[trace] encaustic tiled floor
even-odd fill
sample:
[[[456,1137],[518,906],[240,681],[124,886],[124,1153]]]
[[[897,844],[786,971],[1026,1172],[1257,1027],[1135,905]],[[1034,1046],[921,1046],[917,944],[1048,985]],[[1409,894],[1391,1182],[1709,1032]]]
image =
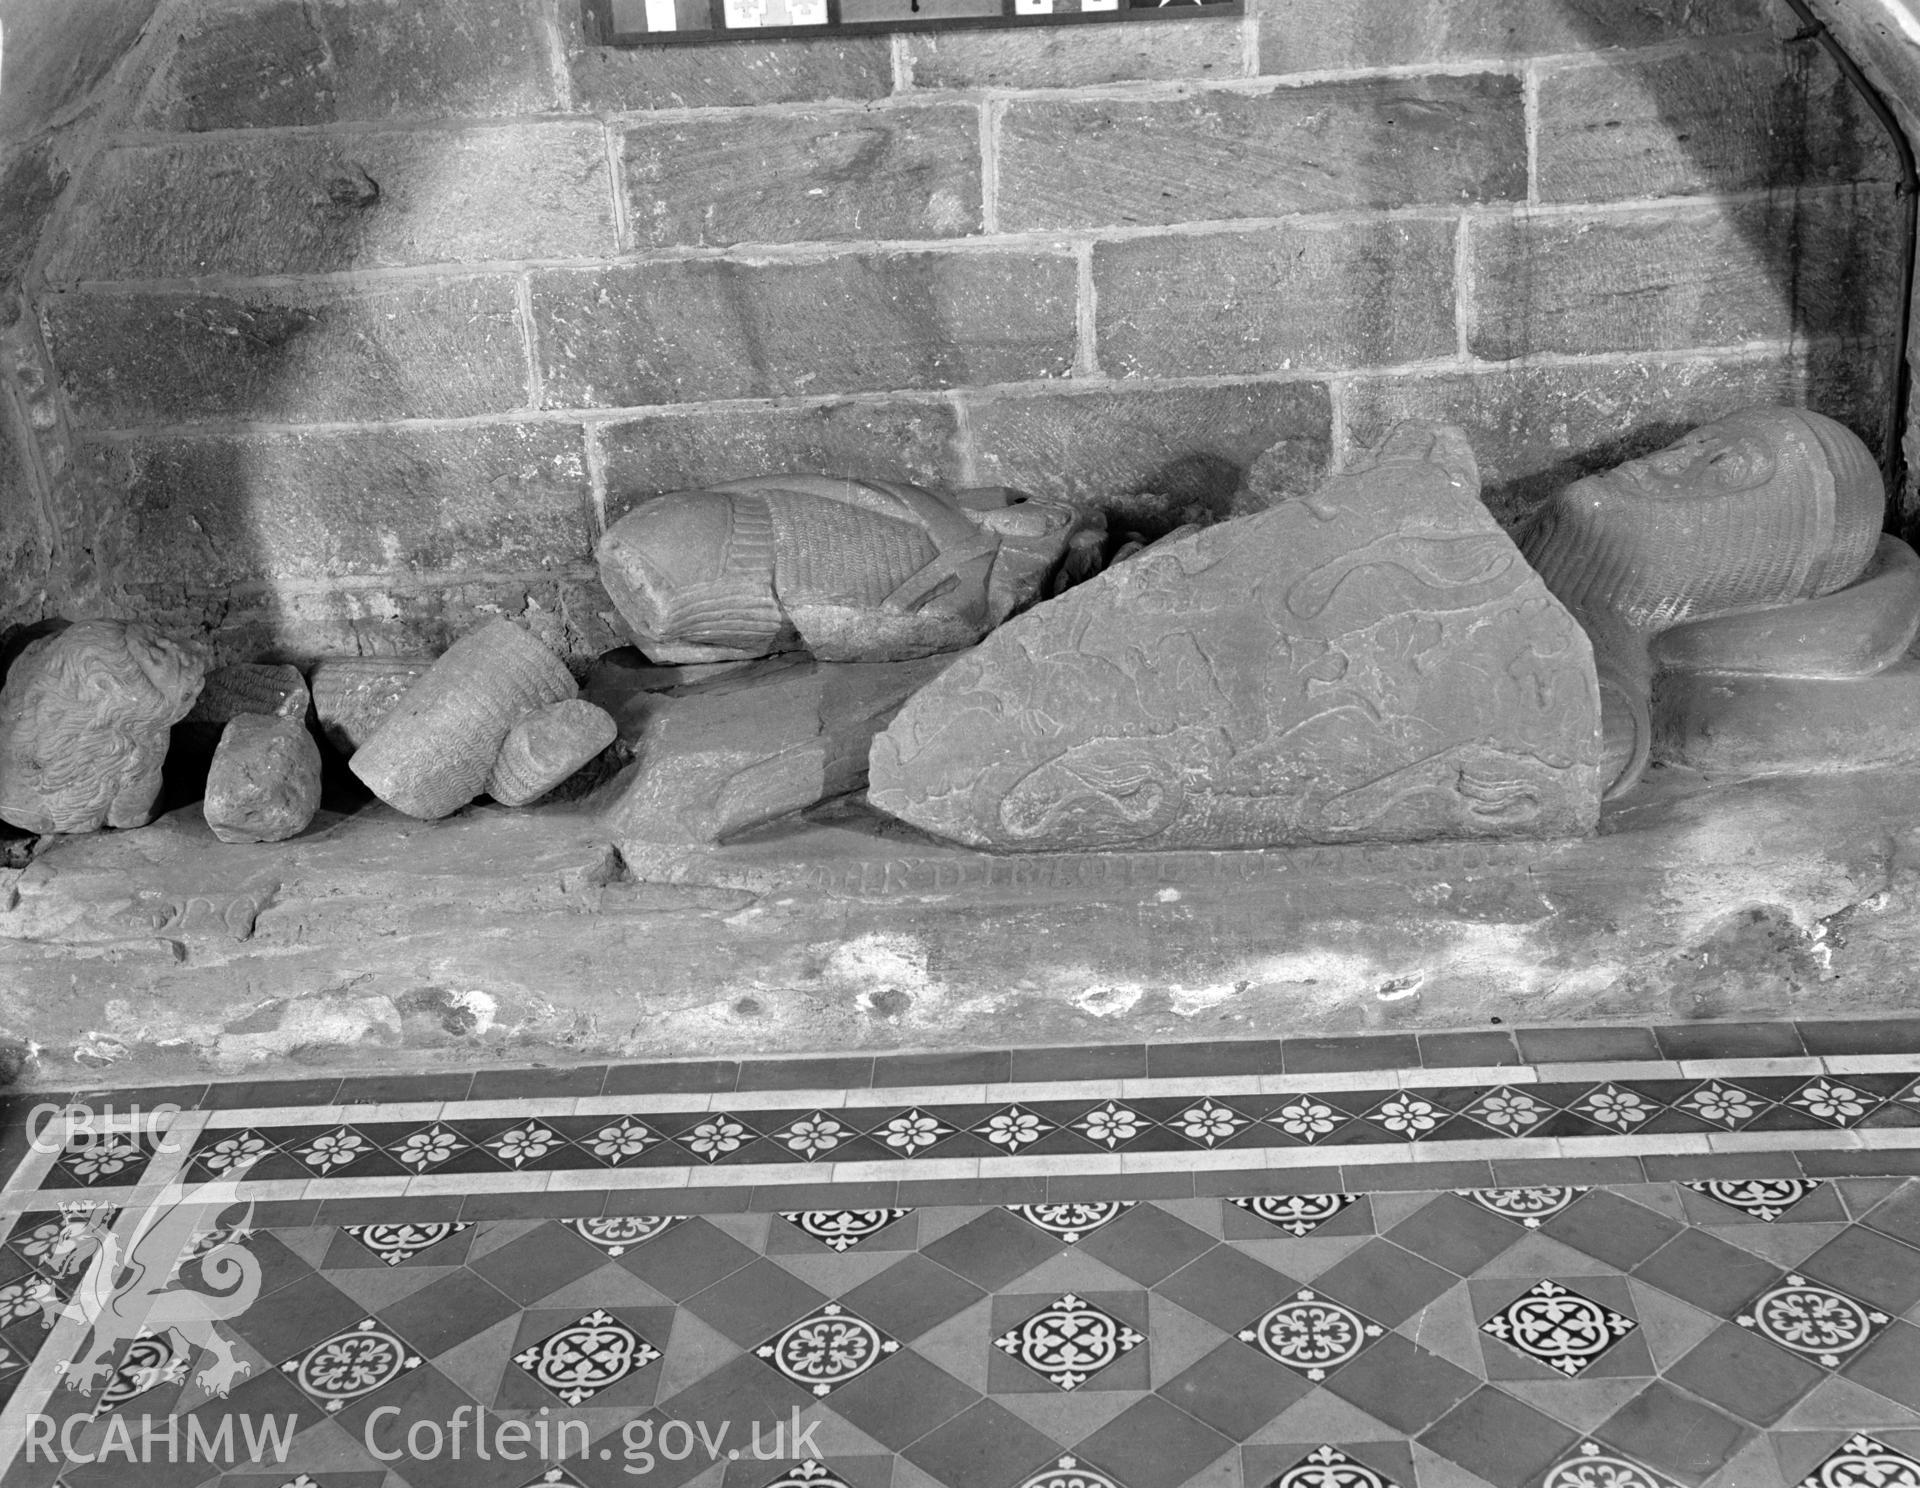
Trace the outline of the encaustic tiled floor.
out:
[[[15,1102],[0,1150],[15,1169],[0,1196],[0,1443],[6,1486],[247,1484],[249,1488],[475,1488],[652,1483],[667,1488],[1558,1488],[1920,1488],[1920,1026],[1835,1024],[1570,1031],[757,1065],[714,1064],[66,1095]]]

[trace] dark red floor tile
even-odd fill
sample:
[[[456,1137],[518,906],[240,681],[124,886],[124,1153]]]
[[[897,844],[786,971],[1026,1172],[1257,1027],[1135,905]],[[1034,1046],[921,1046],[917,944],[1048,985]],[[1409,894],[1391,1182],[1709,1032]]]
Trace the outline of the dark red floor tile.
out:
[[[278,1364],[365,1317],[368,1309],[317,1274],[310,1274],[261,1299],[227,1324],[272,1363]]]
[[[516,1313],[524,1303],[511,1299],[478,1275],[464,1269],[452,1273],[382,1309],[382,1320],[426,1358],[434,1357]]]
[[[1062,1174],[1050,1175],[1046,1180],[1046,1202],[1071,1202],[1125,1200],[1180,1199],[1194,1197],[1194,1173],[1185,1169],[1162,1173],[1132,1173],[1109,1175],[1091,1174],[1080,1176]]]
[[[642,1094],[705,1094],[728,1093],[735,1089],[739,1071],[738,1061],[712,1060],[654,1064],[614,1065],[608,1071],[601,1091],[607,1095]]]
[[[1128,1488],[1177,1488],[1234,1447],[1236,1442],[1153,1394],[1131,1405],[1116,1418],[1077,1445],[1075,1451],[1091,1461],[1123,1474]]]
[[[1856,1226],[1848,1228],[1794,1269],[1895,1315],[1903,1314],[1920,1301],[1920,1251],[1871,1229]]]
[[[1844,1376],[1916,1411],[1920,1411],[1920,1329],[1906,1322],[1894,1321],[1884,1333],[1841,1370]]]
[[[1868,1228],[1891,1236],[1912,1246],[1920,1247],[1920,1182],[1909,1182],[1872,1209],[1862,1221]]]
[[[1735,1324],[1724,1324],[1666,1372],[1667,1380],[1762,1427],[1772,1425],[1826,1376],[1823,1370]]]
[[[655,1411],[664,1418],[707,1424],[712,1431],[722,1421],[732,1421],[735,1437],[745,1436],[748,1422],[788,1422],[795,1407],[805,1411],[817,1401],[815,1396],[759,1357],[749,1353],[739,1356],[660,1402]]]
[[[922,1254],[980,1287],[995,1291],[1027,1272],[1063,1248],[1065,1243],[1004,1210],[995,1208],[922,1248]]]
[[[1227,1342],[1160,1387],[1159,1394],[1190,1415],[1231,1438],[1244,1441],[1314,1388],[1302,1376],[1238,1342]]]
[[[1632,1269],[1635,1278],[1723,1318],[1730,1318],[1782,1272],[1778,1266],[1702,1231],[1688,1229]]]
[[[1594,1190],[1574,1202],[1569,1208],[1541,1225],[1544,1234],[1620,1269],[1632,1269],[1680,1234],[1684,1226],[1678,1221],[1605,1190]]]
[[[1397,1334],[1389,1333],[1361,1352],[1355,1360],[1332,1373],[1326,1383],[1327,1390],[1403,1433],[1418,1434],[1450,1411],[1481,1385],[1479,1379]]]
[[[1154,1079],[1278,1074],[1283,1071],[1281,1040],[1270,1040],[1246,1040],[1198,1041],[1174,1044],[1150,1044],[1147,1050],[1148,1076]]]
[[[831,1299],[771,1259],[759,1258],[682,1302],[684,1308],[736,1343],[749,1348],[764,1343],[791,1323],[825,1305]]]
[[[1663,1383],[1655,1383],[1612,1417],[1595,1434],[1596,1439],[1688,1485],[1699,1484],[1723,1467],[1751,1437],[1751,1430],[1720,1410],[1687,1397]]]
[[[1325,1272],[1314,1283],[1314,1289],[1357,1310],[1388,1327],[1394,1327],[1426,1306],[1456,1282],[1455,1275],[1383,1239],[1374,1239]]]
[[[1501,1488],[1517,1488],[1536,1479],[1548,1466],[1565,1456],[1578,1439],[1574,1431],[1493,1386],[1483,1386],[1418,1438],[1424,1446]]]
[[[1152,1290],[1230,1333],[1246,1326],[1300,1288],[1297,1281],[1229,1246],[1220,1246],[1157,1284]]]
[[[1653,1030],[1663,1058],[1674,1061],[1744,1058],[1801,1057],[1807,1052],[1796,1026],[1790,1022],[1709,1022],[1663,1025]]]
[[[903,1456],[949,1488],[1008,1488],[1064,1455],[1063,1447],[993,1401],[984,1399],[905,1449]],[[1150,1488],[1129,1481],[1128,1488]]]
[[[1420,1067],[1420,1049],[1414,1034],[1381,1034],[1343,1037],[1294,1037],[1283,1040],[1284,1072],[1289,1075],[1370,1070],[1394,1070]]]
[[[658,1291],[678,1302],[706,1289],[722,1278],[737,1272],[756,1258],[753,1251],[705,1220],[695,1217],[619,1257],[619,1263]]]
[[[531,1305],[605,1263],[606,1256],[551,1220],[521,1237],[469,1261],[468,1268],[522,1306]],[[651,1243],[630,1253],[637,1256],[651,1248]],[[671,1230],[661,1241],[672,1239]]]
[[[1525,1028],[1516,1030],[1514,1037],[1527,1064],[1614,1062],[1636,1060],[1656,1060],[1664,1058],[1652,1029],[1643,1027],[1603,1027]]]
[[[1467,1200],[1452,1194],[1443,1194],[1386,1233],[1389,1240],[1462,1276],[1470,1275],[1520,1241],[1527,1232],[1508,1221]]]
[[[1147,1048],[1143,1043],[1055,1048],[1018,1049],[1012,1051],[1010,1078],[1015,1083],[1074,1080],[1145,1078],[1147,1074]]]
[[[473,1101],[595,1096],[600,1094],[608,1071],[606,1066],[589,1065],[554,1068],[535,1067],[518,1069],[483,1070],[474,1074],[467,1098]]]
[[[342,1427],[363,1443],[371,1436],[383,1450],[407,1452],[399,1464],[410,1488],[521,1488],[529,1462],[512,1463],[491,1452],[484,1460],[473,1450],[470,1424],[462,1453],[424,1450],[417,1456],[406,1450],[407,1433],[422,1421],[444,1429],[458,1411],[465,1410],[464,1420],[471,1424],[479,1413],[471,1397],[429,1365],[411,1372],[346,1407],[336,1418]],[[398,1413],[369,1426],[372,1413],[390,1407]],[[418,1439],[423,1447],[431,1441],[424,1434]]]
[[[1798,1024],[1800,1036],[1808,1053],[1817,1056],[1920,1052],[1920,1018],[1881,1018],[1803,1021]]]
[[[951,1084],[1002,1084],[1017,1078],[1013,1073],[1014,1055],[1008,1051],[965,1051],[942,1053],[882,1054],[873,1058],[871,1083],[875,1088]],[[1087,1077],[1053,1074],[1037,1077],[1045,1081]]]
[[[1152,1286],[1214,1248],[1218,1242],[1211,1236],[1149,1202],[1144,1202],[1078,1242],[1081,1250],[1144,1285]]]
[[[980,1393],[909,1348],[904,1348],[863,1375],[836,1389],[830,1398],[832,1410],[876,1440],[898,1452],[942,1426],[982,1400]]]
[[[1484,1160],[1456,1161],[1443,1159],[1434,1161],[1377,1164],[1341,1169],[1343,1188],[1354,1193],[1416,1191],[1436,1189],[1484,1188],[1493,1186],[1492,1166]],[[1484,1129],[1477,1129],[1460,1135],[1481,1141],[1491,1134]]]
[[[912,1254],[845,1294],[842,1301],[851,1310],[898,1340],[911,1341],[986,1296],[985,1291],[922,1255]]]
[[[1504,1031],[1458,1031],[1417,1034],[1420,1066],[1427,1069],[1486,1067],[1521,1064],[1523,1059],[1512,1035]]]

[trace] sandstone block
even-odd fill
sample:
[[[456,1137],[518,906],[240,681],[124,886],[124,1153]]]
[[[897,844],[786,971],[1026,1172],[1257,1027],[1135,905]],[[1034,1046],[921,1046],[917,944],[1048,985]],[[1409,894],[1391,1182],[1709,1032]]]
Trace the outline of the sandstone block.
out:
[[[578,695],[576,683],[556,656],[520,627],[499,619],[455,643],[409,691],[348,763],[353,772],[384,801],[407,814],[430,820],[452,813],[485,790],[507,734],[528,712]]]
[[[603,709],[581,698],[552,702],[525,715],[507,732],[485,790],[499,804],[517,806],[531,803],[569,778],[616,740],[618,730],[614,718]]]
[[[178,584],[189,578],[207,587],[275,578],[379,577],[401,584],[419,573],[534,572],[585,559],[591,548],[583,437],[578,429],[526,424],[440,428],[400,427],[269,435],[157,436],[88,446],[86,460],[96,556],[126,583]]]
[[[616,251],[612,192],[603,138],[598,125],[567,121],[447,130],[374,130],[333,135],[267,132],[224,134],[204,139],[115,147],[102,157],[47,269],[52,281],[319,273],[390,266],[610,254]]]
[[[969,420],[978,449],[979,479],[1107,511],[1114,531],[1136,528],[1155,536],[1200,514],[1225,515],[1231,508],[1249,465],[1277,445],[1284,444],[1294,493],[1309,492],[1325,474],[1330,448],[1330,400],[1324,383],[1262,383],[1233,386],[984,398],[970,404]]]
[[[318,808],[321,791],[321,760],[319,751],[302,718],[242,713],[226,723],[207,779],[203,813],[216,838],[227,843],[279,842],[304,831]]]
[[[1372,463],[1264,512],[1162,543],[1002,627],[914,697],[872,747],[869,799],[877,807],[940,836],[1001,851],[1257,847],[1304,843],[1576,834],[1593,830],[1598,814],[1598,691],[1587,639],[1481,507],[1471,451],[1456,428],[1407,425],[1390,437]]]
[[[590,271],[551,271],[534,274],[534,303],[548,407],[600,407],[953,386],[1066,376],[1074,358],[1076,267],[1069,257],[1022,252],[854,254],[817,263],[664,262]]]
[[[1243,68],[1241,27],[1233,23],[1144,22],[1139,24],[1008,31],[987,30],[905,34],[908,76],[914,89],[1092,87],[1131,80],[1213,79],[1241,76]]]
[[[1325,226],[1290,225],[1248,232],[1142,238],[1094,246],[1098,357],[1103,370],[1116,375],[1204,376],[1300,369],[1342,370],[1453,355],[1457,341],[1454,301],[1456,223],[1449,221],[1399,220]]]
[[[1540,82],[1538,157],[1539,192],[1545,201],[1590,201],[1729,192],[1825,181],[1897,178],[1897,164],[1884,134],[1822,49],[1811,44],[1786,50],[1769,37],[1751,43],[1644,56],[1607,57],[1547,71]]]
[[[1001,126],[999,216],[1006,230],[1041,230],[1281,216],[1307,212],[1524,199],[1526,159],[1521,81],[1508,76],[1476,75],[1315,84],[1261,95],[1214,91],[1175,99],[1016,100],[1008,104]]]
[[[1549,6],[1533,0],[1251,0],[1260,35],[1260,71],[1267,74],[1520,57],[1672,43],[1691,37],[1766,30],[1770,19],[1765,0],[1652,0],[1623,6],[1610,0],[1560,0]]]
[[[620,845],[710,843],[860,787],[866,781],[869,744],[907,698],[954,659],[944,656],[892,663],[822,663],[787,657],[771,658],[709,681],[636,698],[630,711],[643,716],[636,743],[637,759],[604,821]]]
[[[1537,353],[1676,349],[1805,336],[1874,337],[1898,317],[1898,237],[1885,188],[1873,188],[1840,212],[1829,201],[1753,202],[1653,210],[1593,218],[1543,217],[1477,224],[1473,232],[1474,307],[1468,342],[1476,356],[1504,360]]]
[[[942,401],[693,410],[644,416],[628,421],[595,426],[606,483],[606,518],[610,524],[639,502],[675,490],[695,489],[784,469],[861,474],[873,478],[947,489],[965,484],[953,405]]]
[[[198,7],[176,30],[138,116],[142,128],[177,132],[381,119],[506,116],[550,111],[555,105],[553,84],[537,16],[523,0],[416,0],[402,7],[368,0],[326,0],[313,4],[273,0],[263,4]]]
[[[513,279],[495,276],[447,283],[410,283],[356,292],[325,286],[250,291],[243,297],[185,294],[58,296],[48,310],[52,342],[73,413],[83,424],[119,428],[233,417],[288,422],[471,416],[514,409],[528,400]]]
[[[965,104],[911,109],[840,111],[816,115],[736,116],[673,122],[641,122],[623,134],[623,183],[628,195],[630,231],[639,247],[856,239],[934,239],[976,233],[982,229],[978,109]]]
[[[310,679],[315,717],[322,736],[343,756],[349,756],[370,739],[412,686],[432,668],[432,659],[409,660],[397,658],[350,656],[326,658],[312,668]]]

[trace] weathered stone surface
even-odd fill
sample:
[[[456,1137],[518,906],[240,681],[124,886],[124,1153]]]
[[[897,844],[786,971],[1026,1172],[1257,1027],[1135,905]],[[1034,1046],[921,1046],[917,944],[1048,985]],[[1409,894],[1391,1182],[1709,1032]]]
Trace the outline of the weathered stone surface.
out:
[[[577,696],[577,685],[552,651],[510,621],[497,620],[455,643],[407,693],[348,762],[351,769],[381,800],[410,815],[432,820],[449,814],[484,792],[507,732],[533,709]]]
[[[602,580],[638,646],[657,663],[698,663],[747,659],[804,648],[825,661],[893,661],[959,649],[1034,600],[1053,576],[1081,522],[1071,507],[1004,490],[965,490],[951,494],[840,476],[788,474],[734,482],[718,488],[677,492],[637,507],[610,528],[595,549]]]
[[[1474,305],[1468,345],[1478,357],[1504,360],[1544,352],[1581,353],[1722,346],[1803,336],[1876,337],[1898,319],[1900,247],[1894,200],[1886,188],[1861,188],[1844,204],[1827,196],[1664,208],[1592,217],[1546,216],[1482,222],[1472,229]]]
[[[869,800],[885,812],[968,845],[1012,851],[1118,848],[1253,847],[1309,842],[1409,841],[1440,837],[1547,836],[1591,831],[1598,818],[1598,694],[1587,639],[1481,507],[1472,455],[1458,429],[1407,424],[1386,441],[1372,467],[1333,479],[1309,496],[1157,546],[1001,628],[911,700],[872,748]]]
[[[891,663],[824,663],[776,657],[712,680],[633,698],[626,712],[643,717],[636,741],[636,761],[603,821],[621,847],[647,860],[647,845],[713,842],[858,788],[866,782],[869,745],[906,699],[954,660],[943,656]]]
[[[1661,448],[1691,428],[1743,407],[1759,404],[1791,404],[1821,409],[1840,417],[1878,449],[1884,433],[1889,356],[1818,345],[1793,355],[1697,355],[1674,359],[1535,367],[1417,377],[1361,377],[1349,384],[1345,402],[1344,447],[1363,448],[1378,442],[1392,426],[1406,419],[1430,419],[1463,426],[1483,464],[1483,499],[1498,519],[1512,530],[1545,498],[1585,475]]]
[[[1325,383],[1262,384],[982,399],[969,405],[969,423],[978,449],[979,479],[1107,511],[1112,531],[1134,528],[1155,536],[1199,515],[1223,515],[1231,510],[1248,466],[1277,445],[1285,444],[1291,494],[1308,493],[1326,472],[1330,446],[1330,399]]]
[[[211,4],[195,8],[170,38],[170,48],[146,94],[137,122],[159,131],[191,131],[360,120],[506,116],[550,111],[555,105],[553,80],[536,12],[521,0],[415,0],[403,6],[372,0],[269,1],[251,4]]]
[[[1651,0],[1627,5],[1604,0],[1420,0],[1250,0],[1260,34],[1260,72],[1268,74],[1521,57],[1671,43],[1693,37],[1765,30],[1770,20],[1765,0]]]
[[[140,623],[88,619],[29,643],[13,660],[0,691],[0,819],[33,832],[91,832],[105,826],[129,828],[146,824],[160,786],[170,727],[186,715],[200,690],[206,668],[199,654]]]
[[[404,283],[357,291],[327,285],[251,290],[245,296],[170,294],[61,296],[49,308],[52,345],[74,417],[86,424],[120,428],[231,417],[287,422],[460,417],[507,411],[529,402],[513,279],[491,276],[440,283]]]
[[[1066,376],[1074,358],[1076,267],[1065,255],[990,252],[853,254],[813,263],[663,262],[590,271],[548,271],[533,276],[534,311],[548,407],[617,407],[721,399],[942,387]]]
[[[1036,230],[1280,216],[1312,211],[1522,199],[1527,187],[1521,82],[1515,77],[1481,75],[1316,84],[1259,95],[1212,91],[1174,99],[1021,99],[1007,104],[1000,140],[999,221],[1007,230]]]
[[[568,779],[616,740],[618,728],[611,714],[584,699],[571,698],[545,705],[525,715],[508,731],[487,783],[486,793],[502,805],[515,806],[530,804]]]
[[[131,47],[155,11],[155,0],[101,0],[84,8],[26,5],[9,7],[6,24],[5,85],[0,91],[0,139],[19,140],[40,131],[98,85]]]
[[[1282,226],[1255,231],[1139,238],[1095,245],[1093,263],[1098,310],[1097,353],[1102,369],[1114,375],[1201,376],[1374,366],[1452,355],[1455,350],[1456,222],[1399,219],[1348,224]]]
[[[433,660],[359,656],[330,657],[315,664],[309,676],[315,716],[321,734],[342,756],[350,756],[371,737],[412,686],[432,668]]]
[[[333,135],[266,132],[113,148],[102,157],[47,269],[52,281],[317,273],[402,265],[610,254],[616,251],[613,201],[603,136],[595,124],[563,121],[450,130],[374,130]]]
[[[637,247],[856,239],[935,239],[981,231],[979,109],[965,104],[920,108],[839,111],[816,115],[735,115],[676,122],[642,122],[624,132],[622,161],[630,230]]]
[[[611,524],[638,502],[670,491],[700,488],[776,470],[857,471],[871,478],[950,488],[965,484],[955,410],[950,402],[845,403],[800,407],[734,408],[667,413],[594,426],[606,487],[606,517]]]
[[[284,664],[237,663],[210,670],[196,702],[183,721],[187,723],[223,725],[246,713],[273,716],[304,721],[310,702],[310,691],[298,668]]]
[[[242,713],[227,723],[214,755],[206,786],[203,811],[209,827],[223,843],[262,843],[282,841],[306,829],[318,808],[321,794],[321,761],[319,749],[302,718]]]
[[[1047,28],[1011,32],[991,30],[904,34],[908,80],[913,88],[1055,88],[1091,86],[1134,80],[1208,79],[1238,77],[1243,71],[1243,39],[1240,27],[1233,23],[1147,22],[1132,25]]]
[[[10,292],[37,243],[41,230],[68,181],[68,170],[56,160],[52,146],[43,139],[23,148],[0,151],[0,291],[8,291],[5,304],[0,304],[0,326],[11,322],[15,313]]]
[[[1718,776],[1843,773],[1920,760],[1920,661],[1909,659],[1873,676],[1843,679],[1722,674],[1690,672],[1662,674],[1655,683],[1652,702],[1653,758]]]
[[[1655,55],[1597,59],[1547,71],[1540,81],[1537,171],[1543,201],[1583,201],[1717,193],[1825,181],[1897,178],[1897,163],[1884,133],[1823,51],[1811,42],[1785,49],[1769,38],[1754,43]]]
[[[536,571],[586,559],[591,543],[582,434],[577,428],[512,424],[439,429],[410,427],[251,436],[153,437],[88,446],[88,489],[97,550],[123,582],[220,584],[272,578],[370,576],[396,581],[421,572]]]

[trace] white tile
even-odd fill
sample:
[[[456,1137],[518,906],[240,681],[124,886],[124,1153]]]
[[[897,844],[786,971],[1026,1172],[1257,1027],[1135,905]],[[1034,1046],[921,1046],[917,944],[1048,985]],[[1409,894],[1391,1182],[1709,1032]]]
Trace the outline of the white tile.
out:
[[[448,1102],[442,1107],[441,1119],[449,1121],[527,1118],[556,1118],[574,1114],[582,1097],[551,1097]]]
[[[1595,1084],[1640,1079],[1684,1079],[1683,1067],[1678,1062],[1650,1061],[1614,1061],[1554,1064],[1550,1066],[1552,1082],[1564,1084],[1591,1083]]]
[[[1399,1072],[1399,1085],[1408,1088],[1460,1087],[1531,1084],[1540,1082],[1539,1071],[1533,1066],[1514,1065],[1506,1066],[1466,1067],[1451,1069],[1410,1069]]]
[[[1363,1071],[1335,1071],[1316,1073],[1266,1075],[1259,1078],[1259,1094],[1281,1095],[1393,1088],[1399,1084],[1398,1071],[1367,1070]]]
[[[1903,1127],[1857,1128],[1854,1134],[1858,1137],[1863,1148],[1875,1150],[1902,1149],[1920,1147],[1920,1128]]]
[[[243,1182],[233,1185],[236,1190],[234,1198],[242,1201],[265,1202],[292,1201],[305,1197],[310,1179],[289,1179],[267,1180],[249,1183]],[[216,1196],[201,1188],[194,1193],[196,1202],[214,1202]]]
[[[816,1180],[837,1183],[884,1181],[972,1179],[981,1176],[981,1158],[919,1158],[908,1160],[852,1162],[835,1163],[825,1175],[815,1168]]]
[[[1739,1132],[1707,1134],[1710,1150],[1716,1152],[1742,1152],[1809,1149],[1836,1150],[1858,1149],[1863,1146],[1859,1132],[1841,1129],[1782,1132]]]
[[[1489,1138],[1417,1143],[1409,1156],[1416,1162],[1474,1161],[1481,1160],[1492,1161],[1559,1157],[1563,1155],[1561,1138]]]
[[[1797,1075],[1810,1076],[1824,1073],[1823,1061],[1812,1057],[1784,1057],[1761,1059],[1722,1059],[1681,1061],[1680,1068],[1682,1076],[1691,1079],[1760,1077]]]
[[[742,1114],[753,1111],[787,1109],[840,1109],[856,1098],[862,1104],[869,1104],[867,1090],[849,1092],[843,1089],[793,1089],[789,1090],[760,1090],[737,1092],[714,1098],[707,1110],[714,1112],[727,1111]]]
[[[1835,1075],[1879,1073],[1911,1073],[1920,1077],[1920,1056],[1912,1053],[1896,1054],[1861,1054],[1826,1057],[1820,1061],[1828,1072]]]
[[[425,1174],[408,1179],[405,1192],[408,1197],[423,1195],[465,1195],[471,1193],[544,1192],[554,1174],[547,1172],[532,1173],[466,1174]]]
[[[1082,1100],[1091,1101],[1117,1100],[1124,1097],[1125,1080],[1117,1079],[992,1084],[977,1088],[982,1091],[981,1100],[997,1104],[1014,1104],[1044,1101]]]
[[[880,1087],[857,1093],[856,1106],[867,1107],[949,1105],[985,1103],[989,1100],[988,1085],[977,1084]]]
[[[561,1170],[552,1172],[548,1192],[626,1189],[667,1189],[688,1187],[692,1176],[686,1168],[631,1168],[606,1170]]]
[[[441,1118],[447,1103],[440,1101],[426,1102],[401,1102],[349,1105],[337,1108],[349,1113],[347,1119],[353,1124],[359,1125],[406,1122],[424,1124]]]
[[[583,1097],[578,1100],[574,1114],[581,1116],[601,1116],[631,1114],[642,1117],[670,1113],[705,1113],[713,1108],[712,1103],[730,1098],[725,1096],[706,1093],[684,1094],[644,1094]]]
[[[301,1197],[308,1199],[342,1199],[400,1197],[408,1193],[413,1180],[403,1174],[329,1179],[319,1178],[308,1181]]]
[[[238,1127],[289,1126],[337,1126],[351,1121],[352,1106],[273,1106],[211,1111],[204,1129],[221,1129]]]
[[[1134,1099],[1161,1097],[1212,1096],[1225,1098],[1237,1095],[1258,1095],[1263,1093],[1263,1078],[1285,1078],[1244,1075],[1198,1078],[1149,1078],[1127,1079],[1122,1082],[1124,1096]]]

